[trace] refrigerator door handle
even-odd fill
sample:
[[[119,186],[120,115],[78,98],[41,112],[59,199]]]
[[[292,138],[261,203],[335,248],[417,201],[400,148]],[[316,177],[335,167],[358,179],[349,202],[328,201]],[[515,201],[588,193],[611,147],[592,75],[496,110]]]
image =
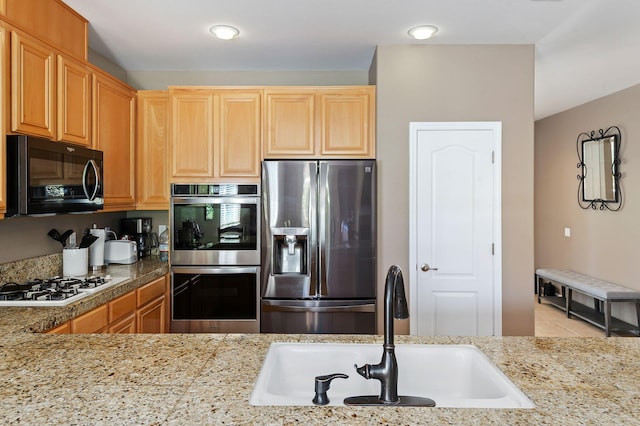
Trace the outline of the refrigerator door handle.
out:
[[[292,303],[285,301],[263,301],[263,310],[266,311],[289,312],[312,312],[321,313],[344,312],[375,312],[375,303],[357,304],[353,304],[346,302],[344,304],[324,306],[307,306],[303,304]]]
[[[327,281],[327,267],[328,267],[326,246],[327,224],[328,215],[327,194],[328,165],[326,161],[319,161],[317,208],[318,246],[319,248],[318,253],[319,273],[317,291],[317,296],[328,296]]]

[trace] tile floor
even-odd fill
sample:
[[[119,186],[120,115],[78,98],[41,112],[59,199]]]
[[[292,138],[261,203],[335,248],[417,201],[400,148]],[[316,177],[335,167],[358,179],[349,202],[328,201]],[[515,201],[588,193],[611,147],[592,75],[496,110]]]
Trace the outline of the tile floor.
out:
[[[570,319],[566,317],[566,313],[546,303],[537,304],[537,295],[534,302],[535,306],[535,337],[604,337],[604,330],[598,328],[582,320],[575,318]]]

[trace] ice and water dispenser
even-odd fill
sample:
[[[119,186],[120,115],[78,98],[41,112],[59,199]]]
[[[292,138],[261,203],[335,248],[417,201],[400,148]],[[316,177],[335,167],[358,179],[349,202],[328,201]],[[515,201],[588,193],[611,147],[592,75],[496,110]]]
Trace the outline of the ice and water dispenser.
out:
[[[272,228],[273,242],[273,274],[277,275],[282,274],[293,274],[308,275],[308,264],[309,232],[309,228],[284,228],[280,229]]]

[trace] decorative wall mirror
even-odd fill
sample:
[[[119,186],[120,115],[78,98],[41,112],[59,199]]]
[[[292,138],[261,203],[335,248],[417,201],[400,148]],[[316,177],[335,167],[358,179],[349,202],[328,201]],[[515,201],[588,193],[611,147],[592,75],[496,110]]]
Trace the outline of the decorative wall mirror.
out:
[[[621,141],[621,132],[617,126],[612,126],[605,130],[592,131],[588,133],[583,132],[578,135],[576,146],[579,162],[577,166],[581,172],[577,177],[579,181],[578,192],[578,205],[584,209],[594,209],[617,211],[622,207],[622,193],[619,182],[621,175],[619,168],[620,164],[619,153]]]

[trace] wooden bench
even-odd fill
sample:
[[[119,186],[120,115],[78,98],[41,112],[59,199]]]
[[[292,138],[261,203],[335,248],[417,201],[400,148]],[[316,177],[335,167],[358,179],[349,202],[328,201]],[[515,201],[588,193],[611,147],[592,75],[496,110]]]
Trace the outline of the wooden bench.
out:
[[[544,298],[548,299],[550,303],[566,312],[568,318],[574,316],[582,319],[605,330],[605,336],[610,336],[612,330],[622,330],[629,331],[636,335],[640,335],[640,291],[629,288],[564,269],[537,269],[536,274],[538,298],[538,304]],[[612,302],[631,302],[635,303],[638,325],[637,327],[611,317],[611,306]],[[594,299],[594,308],[590,309],[572,302],[572,291],[576,291]],[[545,280],[559,284],[561,288],[561,296],[544,296],[544,286]],[[601,311],[600,302],[604,305],[604,312]]]

